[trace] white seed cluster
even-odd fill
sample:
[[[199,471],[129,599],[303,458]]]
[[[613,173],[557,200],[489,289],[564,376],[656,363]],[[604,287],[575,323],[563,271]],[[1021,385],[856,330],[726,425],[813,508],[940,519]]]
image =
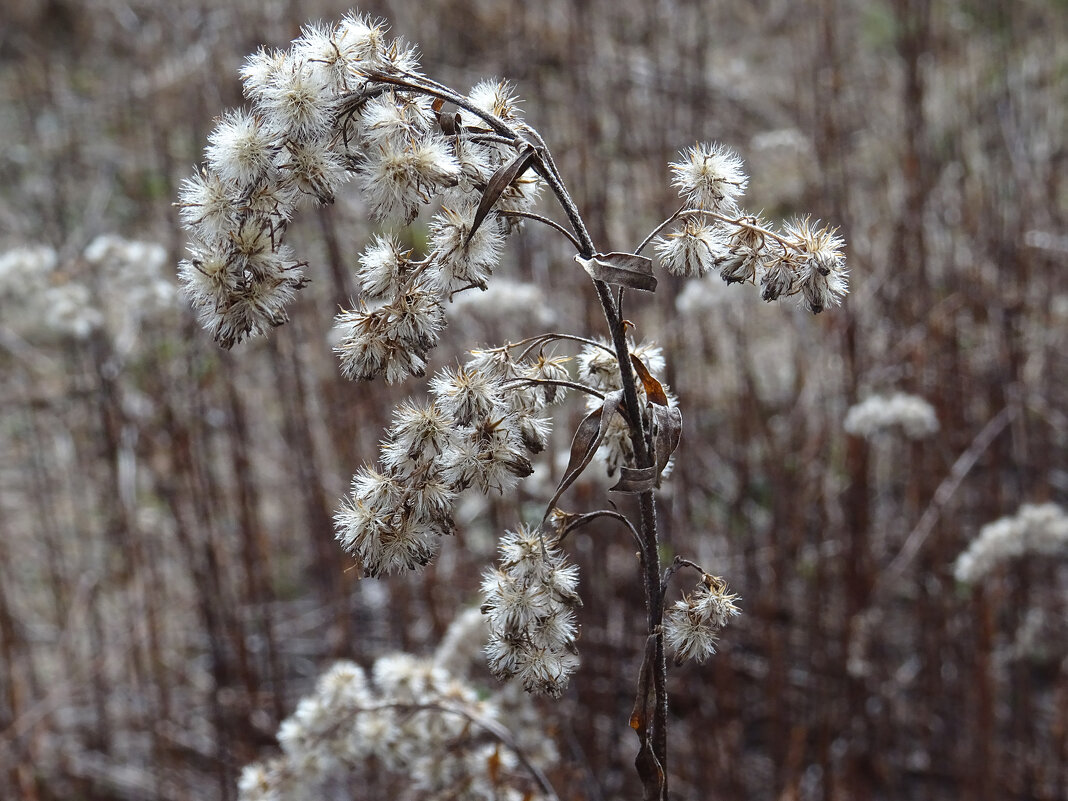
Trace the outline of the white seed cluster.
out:
[[[957,581],[973,584],[981,580],[999,565],[1014,559],[1031,554],[1049,556],[1068,556],[1068,516],[1060,506],[1053,502],[1039,505],[1023,504],[1015,515],[1004,517],[983,526],[968,548],[958,556],[953,568]]]
[[[420,74],[413,49],[388,37],[384,23],[352,13],[333,26],[310,26],[284,51],[262,49],[248,58],[241,72],[248,107],[225,113],[209,136],[204,166],[182,184],[179,204],[182,221],[191,234],[188,256],[178,269],[185,292],[214,338],[226,348],[287,321],[287,306],[306,281],[304,264],[284,242],[286,230],[304,200],[330,204],[342,183],[353,181],[374,220],[407,224],[432,202],[440,208],[430,221],[428,252],[415,258],[389,237],[375,238],[359,260],[360,302],[337,316],[337,350],[345,375],[359,380],[382,376],[391,382],[424,371],[427,351],[435,345],[445,321],[442,300],[469,287],[484,288],[501,255],[504,239],[519,220],[513,213],[528,210],[539,194],[539,180],[529,173],[517,177],[502,193],[489,217],[475,230],[475,214],[489,178],[518,153],[516,145],[498,135],[476,111],[521,126],[516,100],[506,83],[482,82],[460,101],[471,108],[445,115],[419,87],[435,86]]]
[[[532,472],[531,458],[546,447],[550,422],[539,414],[547,405],[564,397],[558,386],[532,383],[567,375],[561,361],[544,355],[517,361],[504,349],[476,351],[464,365],[439,372],[430,382],[431,398],[426,404],[405,403],[398,406],[382,447],[379,467],[364,466],[353,478],[351,491],[336,516],[339,541],[357,560],[366,574],[374,576],[422,567],[434,558],[441,536],[453,533],[452,509],[459,494],[468,489],[503,492]]]
[[[663,622],[665,643],[674,652],[676,664],[692,658],[701,663],[714,653],[718,633],[732,618],[740,613],[740,609],[736,606],[737,596],[728,592],[727,586],[722,579],[705,574],[696,590],[686,595],[666,611]]]
[[[420,659],[404,652],[378,658],[369,674],[355,662],[338,662],[321,676],[313,693],[301,699],[293,715],[282,723],[278,733],[281,756],[244,767],[239,782],[239,801],[323,798],[337,782],[360,782],[362,777],[385,774],[405,782],[412,797],[443,801],[538,800],[544,798],[520,762],[519,755],[479,724],[484,722],[509,732],[511,744],[531,745],[534,738],[510,733],[516,725],[527,725],[534,716],[527,699],[481,692],[465,678],[463,670],[449,671],[443,665],[467,668],[452,658]],[[545,766],[556,758],[551,746],[539,743],[523,752],[528,759]],[[461,615],[464,629],[470,633],[469,617]]]
[[[21,247],[0,254],[0,306],[4,321],[23,337],[39,342],[50,337],[83,339],[103,330],[118,354],[127,355],[139,345],[138,336],[143,324],[155,321],[177,308],[177,287],[165,277],[166,250],[157,243],[125,239],[113,234],[101,234],[91,241],[78,258],[61,260],[54,249],[44,246]]]
[[[679,161],[670,164],[674,185],[689,207],[680,216],[680,225],[655,240],[656,255],[671,273],[685,277],[700,277],[716,269],[727,284],[747,282],[760,285],[763,299],[769,301],[796,295],[803,307],[815,314],[840,303],[848,288],[842,239],[833,228],[822,226],[806,217],[787,222],[779,232],[772,229],[767,221],[744,212],[738,204],[748,182],[740,157],[720,144],[699,144],[682,153]]]
[[[49,276],[58,264],[58,255],[53,248],[41,244],[10,249],[0,255],[0,298],[13,298],[39,291],[48,285]]]
[[[866,438],[871,438],[881,432],[899,427],[909,439],[924,439],[939,431],[939,423],[934,408],[924,398],[904,393],[898,392],[890,395],[873,395],[848,410],[843,423],[844,430],[851,434]]]
[[[581,603],[577,593],[578,569],[567,562],[566,556],[555,541],[537,529],[519,526],[515,532],[508,531],[499,543],[500,560],[497,568],[484,574],[481,591],[483,613],[488,616],[490,635],[486,648],[490,669],[502,680],[518,677],[527,691],[559,697],[579,663],[575,642],[578,632],[574,611]]]

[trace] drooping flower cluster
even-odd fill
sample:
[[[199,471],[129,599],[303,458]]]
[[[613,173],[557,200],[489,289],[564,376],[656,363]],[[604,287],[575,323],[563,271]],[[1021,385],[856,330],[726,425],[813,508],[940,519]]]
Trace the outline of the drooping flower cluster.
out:
[[[414,797],[458,801],[541,799],[545,797],[520,762],[517,745],[532,764],[547,764],[556,758],[547,738],[523,737],[508,730],[533,718],[526,700],[479,692],[464,676],[468,666],[442,645],[434,659],[423,659],[404,653],[380,657],[369,675],[355,662],[338,662],[321,676],[313,693],[301,699],[293,715],[282,723],[277,736],[283,753],[278,757],[244,767],[239,782],[240,801],[321,798],[331,782],[357,782],[385,774],[405,783]],[[450,628],[445,640],[456,626],[478,642],[482,631],[471,631],[471,615],[463,614]],[[493,734],[505,732],[508,742]]]
[[[701,582],[693,592],[686,595],[665,612],[663,625],[666,645],[674,651],[676,665],[691,658],[701,662],[714,653],[718,633],[740,610],[735,603],[739,598],[729,592],[726,584],[721,578],[704,574]]]
[[[979,534],[958,557],[953,568],[956,580],[966,583],[973,584],[981,580],[999,565],[1013,559],[1031,554],[1050,556],[1068,556],[1068,516],[1060,506],[1054,503],[1022,505],[1015,515],[1004,517],[983,526]]]
[[[384,24],[352,13],[335,25],[308,26],[286,51],[258,50],[241,70],[247,107],[226,112],[209,136],[202,167],[182,185],[179,208],[192,242],[179,270],[184,289],[215,339],[226,348],[286,321],[286,306],[306,283],[305,268],[284,241],[301,202],[331,203],[344,182],[354,185],[374,221],[409,226],[425,211],[425,225],[412,240],[387,231],[373,237],[356,262],[356,303],[336,316],[333,343],[345,377],[394,382],[425,373],[446,322],[445,303],[468,289],[486,290],[508,238],[524,218],[537,220],[566,235],[595,284],[614,337],[625,336],[621,290],[611,298],[605,284],[653,291],[652,261],[638,252],[598,254],[541,135],[524,123],[510,85],[499,81],[482,81],[465,96],[420,74],[413,49],[388,37]],[[558,485],[553,504],[587,466],[595,446],[620,492],[643,493],[659,485],[681,436],[681,416],[671,393],[658,379],[665,367],[659,348],[645,344],[625,348],[554,332],[504,347],[472,352],[466,363],[433,376],[426,401],[407,401],[396,408],[376,463],[359,469],[336,517],[337,538],[367,576],[421,568],[433,558],[443,536],[452,533],[455,501],[468,489],[503,492],[533,471],[532,457],[546,447],[549,425],[541,412],[573,386],[588,390],[588,414],[575,437],[567,474]],[[739,157],[720,145],[696,145],[671,166],[674,184],[687,205],[656,232],[677,220],[679,228],[656,241],[662,261],[674,273],[698,276],[717,268],[726,282],[760,282],[765,300],[796,294],[813,313],[839,301],[846,289],[842,241],[833,231],[801,218],[778,233],[737,207],[748,182]],[[519,677],[528,690],[559,696],[576,666],[577,569],[567,563],[558,534],[522,526],[502,538],[500,565],[483,580],[484,609],[491,629],[489,663],[499,678]],[[688,597],[693,626],[713,635],[736,609],[720,580],[706,576],[705,590]],[[543,177],[562,206],[571,229],[532,212]],[[545,346],[563,339],[585,343],[573,376]],[[319,708],[311,700],[292,727],[314,732]],[[651,463],[637,465],[632,440],[641,422]],[[635,387],[624,387],[618,358],[639,376]],[[374,681],[392,693],[392,668]],[[712,648],[684,643],[683,651],[706,655]],[[363,686],[348,667],[349,688]],[[721,602],[718,618],[710,605],[713,596]],[[645,568],[658,573],[656,560],[646,559]]]
[[[539,415],[546,405],[564,397],[558,386],[537,384],[538,379],[555,379],[567,374],[560,360],[543,354],[531,359],[513,360],[508,348],[475,352],[463,366],[440,371],[430,383],[431,397],[425,404],[407,402],[398,407],[381,448],[380,467],[363,467],[353,478],[351,492],[336,517],[338,538],[369,576],[414,569],[425,565],[435,555],[441,536],[453,533],[452,508],[458,494],[469,488],[503,491],[532,472],[531,457],[545,448],[550,422]]]
[[[679,226],[654,240],[658,258],[671,273],[686,277],[700,277],[716,269],[727,284],[746,282],[760,285],[765,302],[796,295],[805,309],[817,314],[832,305],[838,305],[848,288],[842,239],[835,230],[803,217],[787,223],[777,232],[761,217],[746,214],[737,204],[748,183],[740,157],[719,144],[698,144],[681,154],[682,158],[670,165],[674,185],[688,206],[678,215]]]
[[[843,423],[844,430],[851,434],[869,439],[880,432],[899,426],[909,439],[922,439],[930,436],[938,431],[939,423],[934,409],[924,398],[899,392],[888,396],[873,395],[849,409]]]
[[[573,610],[581,605],[577,592],[578,568],[568,562],[556,539],[540,530],[521,525],[515,531],[508,531],[499,543],[500,557],[498,567],[484,574],[481,591],[483,613],[488,616],[490,632],[486,650],[491,670],[500,679],[519,678],[527,691],[559,697],[579,663],[575,643],[578,633]]]
[[[387,236],[374,240],[360,259],[362,297],[356,307],[337,316],[337,349],[346,375],[353,378],[384,376],[391,382],[424,371],[426,353],[435,344],[444,321],[442,301],[452,293],[471,287],[483,288],[500,257],[503,240],[519,218],[506,212],[523,212],[536,200],[540,182],[530,174],[519,174],[500,193],[492,213],[476,227],[475,214],[488,181],[501,166],[515,158],[518,146],[501,137],[484,118],[522,125],[509,85],[483,81],[466,96],[451,98],[461,111],[448,114],[423,90],[437,86],[420,75],[413,49],[387,37],[384,23],[351,13],[334,26],[310,26],[284,51],[262,49],[248,58],[241,72],[249,108],[229,111],[218,121],[205,149],[205,166],[184,182],[180,195],[181,219],[191,233],[189,255],[178,268],[184,289],[213,337],[226,348],[287,321],[286,306],[306,283],[305,265],[284,242],[286,230],[304,199],[329,204],[342,184],[353,178],[374,220],[409,223],[433,201],[441,206],[429,224],[428,252],[416,258]]]

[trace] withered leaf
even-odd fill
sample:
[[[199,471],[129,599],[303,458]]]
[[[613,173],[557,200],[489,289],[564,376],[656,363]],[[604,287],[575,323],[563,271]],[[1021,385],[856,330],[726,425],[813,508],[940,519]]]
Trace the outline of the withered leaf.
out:
[[[624,466],[620,468],[620,477],[616,484],[611,487],[609,491],[638,494],[656,487],[658,475],[657,468],[653,466],[645,468],[633,468]]]
[[[520,150],[515,159],[499,168],[491,177],[481,198],[465,243],[468,244],[473,237],[493,206],[512,182],[516,180],[530,165],[536,156],[536,149],[528,143]]]
[[[646,651],[640,670],[637,690],[634,705],[629,723],[639,737],[640,749],[634,763],[643,786],[643,799],[658,799],[664,798],[665,776],[662,766],[654,753],[650,728],[651,714],[656,702],[653,681],[653,667],[656,657],[656,638],[651,634],[647,639]]]
[[[680,443],[682,431],[682,417],[681,410],[677,407],[661,406],[653,406],[654,422],[653,441],[658,477],[666,467],[672,455]]]
[[[589,464],[606,434],[613,415],[620,413],[623,394],[621,390],[607,394],[602,404],[583,419],[577,428],[571,446],[568,465],[556,491],[548,503],[545,518],[547,518],[561,496],[581,474]]]
[[[652,676],[652,669],[656,656],[656,643],[654,634],[647,637],[645,652],[639,673],[638,685],[629,725],[637,732],[639,737],[644,740],[647,736],[650,717],[649,713],[654,703],[654,696]]]
[[[682,425],[681,411],[676,407],[652,405],[653,419],[651,437],[656,465],[644,468],[621,467],[619,481],[609,490],[613,491],[638,494],[658,487],[662,474],[681,439]]]
[[[646,366],[639,357],[631,352],[630,359],[638,376],[641,381],[647,397],[650,402],[662,406],[668,406],[668,399],[666,393],[661,384],[650,372]]]
[[[455,113],[438,112],[437,117],[440,129],[447,136],[455,136],[460,130],[461,126],[460,122],[461,118],[459,113]]]
[[[658,282],[653,273],[653,263],[651,259],[632,253],[614,253],[594,254],[589,260],[578,255],[574,258],[592,278],[610,284],[643,291],[654,292]]]

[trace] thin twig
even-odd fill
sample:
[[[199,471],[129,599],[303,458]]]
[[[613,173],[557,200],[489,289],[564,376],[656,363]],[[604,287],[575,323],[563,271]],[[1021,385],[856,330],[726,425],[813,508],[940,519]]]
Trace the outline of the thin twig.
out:
[[[688,567],[698,571],[704,576],[706,572],[701,566],[692,561],[676,555],[672,563],[664,572],[661,584],[661,588],[662,594],[665,594],[670,580],[678,571],[684,567]]]
[[[893,585],[901,576],[926,542],[938,521],[942,511],[980,457],[1015,416],[1016,408],[1007,405],[983,427],[966,450],[958,458],[947,475],[939,485],[916,525],[909,534],[899,552],[877,579],[872,592],[873,598],[887,587]]]
[[[550,218],[544,216],[529,212],[511,209],[497,209],[496,213],[501,215],[521,217],[537,221],[554,228],[568,238],[570,242],[574,245],[576,249],[581,250],[581,244],[575,236],[563,226]]]
[[[593,388],[580,383],[567,380],[558,379],[517,377],[503,382],[502,386],[507,388],[513,385],[523,384],[556,386],[567,388],[586,393],[603,401],[605,398],[605,394]]]
[[[484,348],[488,352],[504,352],[520,346],[527,348],[519,355],[518,360],[522,361],[534,347],[548,342],[557,340],[574,341],[587,346],[600,348],[610,354],[615,355],[613,350],[602,342],[575,335],[555,332],[550,332],[529,337],[513,342],[491,348]]]
[[[639,255],[643,249],[663,230],[671,224],[683,214],[686,208],[685,204],[674,213],[654,229],[642,242],[634,252]]]
[[[559,340],[574,341],[589,347],[598,348],[614,356],[614,351],[602,342],[575,335],[561,334],[552,333],[533,338],[537,340],[528,346],[518,358],[521,361],[528,356],[534,347],[546,344],[551,341]]]
[[[623,523],[630,533],[641,554],[643,550],[643,543],[638,531],[626,516],[614,510],[604,509],[569,517],[573,517],[564,527],[559,536],[560,542],[572,531],[591,522],[599,517],[609,517]]]

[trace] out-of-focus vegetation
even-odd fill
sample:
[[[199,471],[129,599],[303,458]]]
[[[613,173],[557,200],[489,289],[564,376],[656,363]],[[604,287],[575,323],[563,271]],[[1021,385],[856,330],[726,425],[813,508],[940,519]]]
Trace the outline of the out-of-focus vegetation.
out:
[[[668,540],[729,580],[744,610],[709,663],[672,670],[671,774],[678,798],[1062,799],[1068,788],[1068,559],[1015,559],[966,588],[954,579],[953,562],[984,525],[1029,503],[1068,503],[1068,189],[1065,185],[1068,29],[1064,3],[822,0],[818,2],[402,0],[361,4],[421,45],[423,65],[460,89],[492,74],[515,80],[529,121],[546,134],[598,243],[625,250],[677,206],[665,167],[680,149],[714,137],[746,156],[752,180],[745,205],[779,218],[805,209],[843,225],[854,287],[843,307],[816,317],[709,279],[688,283],[664,276],[655,297],[632,310],[639,335],[663,344],[686,423],[661,515]],[[240,102],[237,66],[261,43],[284,46],[307,20],[344,12],[319,0],[227,3],[7,0],[0,12],[0,769],[0,798],[48,799],[233,799],[239,767],[270,751],[279,722],[336,657],[367,664],[393,648],[428,653],[476,586],[516,508],[547,498],[548,464],[513,496],[463,509],[459,537],[423,575],[360,582],[334,541],[331,514],[356,466],[372,458],[394,402],[423,387],[350,384],[340,378],[327,338],[334,311],[352,296],[354,258],[371,229],[359,204],[344,200],[290,229],[314,279],[283,328],[230,354],[219,351],[175,294],[173,269],[184,249],[172,202],[219,111]],[[540,706],[562,760],[550,776],[562,797],[595,800],[630,793],[635,740],[627,726],[644,622],[632,548],[611,528],[576,534],[571,555],[583,572],[582,663],[565,703]],[[473,344],[522,339],[566,318],[601,334],[596,297],[552,233],[532,227],[519,237],[497,278],[537,286],[453,304],[439,366]],[[848,410],[872,394],[921,396],[936,411],[938,433],[914,439],[892,429],[863,438],[842,428]],[[397,791],[382,774],[358,788],[370,798]],[[604,494],[595,482],[568,496],[574,508]],[[569,432],[559,426],[555,450],[565,451]]]

